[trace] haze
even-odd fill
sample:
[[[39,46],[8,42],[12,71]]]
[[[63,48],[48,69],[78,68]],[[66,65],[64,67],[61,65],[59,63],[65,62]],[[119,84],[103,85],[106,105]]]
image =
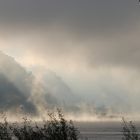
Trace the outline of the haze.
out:
[[[19,97],[18,103],[14,100],[12,100],[12,112],[15,111],[15,107],[23,105],[26,112],[28,112],[37,114],[46,108],[62,107],[70,116],[74,117],[75,112],[85,119],[90,118],[119,117],[124,115],[139,116],[140,114],[139,110],[140,106],[139,100],[140,96],[140,40],[140,7],[137,0],[105,0],[107,1],[99,0],[47,0],[49,1],[41,0],[0,0],[0,49],[3,53],[0,58],[3,59],[4,53],[8,59],[2,61],[2,66],[3,70],[11,83],[20,91],[16,92],[18,96],[21,90],[23,95]],[[26,78],[34,82],[30,86],[31,82],[24,84],[18,84],[19,79],[24,79],[25,73],[21,72],[21,69],[15,69],[20,66],[29,74],[29,73],[35,78]],[[16,73],[11,73],[7,71],[7,64],[11,69]],[[7,104],[6,99],[7,95],[1,106],[1,108]],[[3,97],[3,89],[0,89],[0,96]],[[7,110],[11,110],[11,107],[7,107]],[[37,91],[38,85],[41,90]],[[30,103],[26,102],[30,99]],[[11,58],[14,58],[11,63]],[[20,75],[16,74],[18,71]],[[15,66],[15,62],[18,66]]]

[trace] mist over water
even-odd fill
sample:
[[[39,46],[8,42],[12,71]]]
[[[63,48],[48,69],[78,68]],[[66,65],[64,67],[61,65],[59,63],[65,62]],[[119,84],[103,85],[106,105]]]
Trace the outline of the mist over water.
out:
[[[15,114],[20,114],[18,115],[26,114],[36,119],[42,118],[46,115],[48,110],[54,110],[54,112],[56,108],[61,108],[65,114],[66,118],[71,119],[77,121],[105,121],[114,120],[116,121],[121,119],[124,115],[125,117],[138,119],[139,114],[134,112],[137,110],[132,111],[131,108],[130,98],[126,98],[127,94],[123,93],[120,95],[116,95],[122,90],[116,91],[116,85],[113,81],[111,85],[106,82],[106,84],[101,86],[104,89],[98,89],[98,86],[103,82],[98,83],[93,90],[95,90],[92,95],[86,98],[86,95],[82,94],[76,94],[70,84],[58,75],[54,71],[47,69],[43,67],[37,67],[32,68],[32,72],[28,70],[22,66],[12,57],[5,54],[2,51],[0,54],[0,84],[1,82],[0,90],[1,104],[0,102],[1,111],[7,112],[7,115],[13,115],[13,119]],[[104,91],[104,95],[100,94],[100,96],[96,93],[100,90]],[[113,88],[114,85],[114,90]]]
[[[48,109],[53,110],[58,107],[62,108],[66,116],[75,120],[79,120],[83,121],[118,120],[123,116],[139,120],[140,112],[139,110],[140,106],[139,97],[140,99],[140,71],[139,73],[140,65],[140,44],[139,40],[140,32],[140,19],[139,15],[140,9],[136,1],[126,0],[121,1],[109,0],[104,1],[98,0],[93,1],[91,0],[85,1],[81,0],[75,1],[74,0],[68,1],[60,0],[60,2],[53,0],[49,2],[41,0],[40,1],[34,0],[29,1],[25,0],[20,2],[16,0],[12,1],[6,1],[2,0],[0,3],[0,16],[1,20],[0,27],[0,50],[2,51],[0,54],[0,108],[10,114],[27,114],[36,117],[41,116]]]

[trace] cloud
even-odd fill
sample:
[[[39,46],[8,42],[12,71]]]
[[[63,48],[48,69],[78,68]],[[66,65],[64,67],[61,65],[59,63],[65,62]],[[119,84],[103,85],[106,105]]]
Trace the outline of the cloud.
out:
[[[105,30],[105,27],[114,26],[119,25],[119,23],[125,23],[133,13],[140,11],[137,8],[137,1],[125,0],[121,1],[121,0],[117,1],[113,0],[114,1],[108,0],[104,1],[100,0],[96,0],[94,1],[90,0],[86,1],[82,0],[73,1],[75,0],[68,1],[60,0],[59,2],[55,0],[50,1],[46,1],[42,0],[41,1],[33,0],[28,1],[26,0],[22,1],[14,0],[12,1],[8,0],[6,1],[2,0],[0,3],[0,13],[1,19],[12,22],[12,21],[18,23],[24,24],[25,23],[46,23],[50,24],[54,22],[58,22],[68,24],[69,26],[73,26],[80,27],[80,29],[84,28],[89,29],[88,31],[94,27],[101,28],[102,26]]]
[[[124,0],[110,0],[104,1],[98,0],[90,0],[86,1],[82,0],[73,1],[66,1],[62,0],[58,2],[54,0],[50,1],[42,1],[32,0],[19,1],[16,0],[12,1],[0,1],[0,14],[1,22],[0,27],[1,31],[0,36],[0,49],[4,51],[9,55],[14,57],[19,63],[26,67],[26,69],[33,71],[34,75],[25,71],[27,70],[18,66],[13,63],[12,58],[3,62],[0,68],[8,80],[7,83],[11,82],[18,93],[24,97],[21,98],[25,99],[25,103],[29,101],[37,110],[42,110],[47,106],[51,107],[58,106],[64,107],[65,110],[71,112],[85,112],[91,114],[105,115],[107,112],[115,114],[120,113],[130,113],[131,111],[138,112],[139,108],[139,87],[140,75],[139,71],[140,47],[139,38],[140,34],[139,29],[139,25],[140,21],[139,16],[139,8],[136,1]],[[36,73],[36,67],[43,67],[44,71],[40,70]],[[14,70],[9,73],[9,69],[13,69]],[[2,66],[6,64],[6,68]],[[42,83],[38,84],[38,80]],[[35,80],[39,77],[40,79]]]
[[[58,4],[58,2],[54,0],[50,2],[41,0],[41,1],[34,0],[26,1],[19,1],[16,0],[12,1],[0,1],[1,10],[0,15],[4,25],[1,22],[1,28],[2,32],[0,36],[1,38],[1,42],[4,42],[2,49],[13,53],[17,56],[22,57],[26,63],[35,63],[34,59],[38,56],[38,63],[47,63],[44,60],[51,65],[57,65],[58,61],[63,65],[70,65],[68,66],[75,65],[73,67],[85,64],[90,66],[101,65],[119,65],[128,66],[133,65],[137,66],[138,61],[139,57],[139,21],[139,9],[137,5],[137,1],[126,0],[120,1],[111,0],[103,1],[90,1],[92,0],[84,1],[67,1],[61,0]],[[7,19],[11,21],[7,21]]]
[[[107,36],[90,35],[88,39],[87,38],[83,38],[79,35],[79,39],[75,38],[75,33],[70,33],[70,31],[62,27],[62,30],[50,28],[49,30],[34,30],[34,31],[26,29],[26,33],[23,33],[22,30],[17,32],[17,35],[12,36],[12,34],[8,32],[8,37],[3,37],[3,34],[1,34],[1,38],[3,38],[1,41],[1,49],[4,50],[10,54],[15,56],[18,60],[23,62],[21,63],[27,63],[24,65],[34,65],[35,63],[39,63],[42,65],[49,65],[52,67],[59,67],[58,64],[62,67],[68,66],[70,69],[77,66],[77,67],[81,66],[86,67],[110,66],[127,67],[139,67],[139,55],[140,51],[139,46],[140,45],[139,41],[139,37],[140,33],[138,24],[134,24],[125,29],[120,31],[120,33],[116,31],[116,34],[107,34]],[[16,50],[14,49],[16,45]]]

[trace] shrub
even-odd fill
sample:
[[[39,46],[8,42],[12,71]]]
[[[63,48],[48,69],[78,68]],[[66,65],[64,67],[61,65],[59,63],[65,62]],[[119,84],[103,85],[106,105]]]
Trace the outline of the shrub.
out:
[[[1,122],[0,125],[0,139],[3,140],[12,140],[12,137],[14,137],[18,140],[78,140],[78,136],[79,132],[74,126],[73,122],[71,121],[68,122],[68,121],[64,119],[64,115],[62,113],[58,108],[57,113],[48,113],[49,117],[49,120],[47,121],[43,121],[43,124],[39,125],[37,123],[30,120],[26,118],[23,118],[23,120],[22,124],[16,123],[11,123],[13,124],[8,123],[6,117],[4,118],[4,122]]]
[[[121,139],[126,140],[140,140],[139,134],[136,127],[135,126],[132,122],[133,121],[128,122],[124,120],[126,119],[122,118],[123,124],[123,138]]]
[[[58,116],[54,116],[56,115],[53,113],[49,113],[50,119],[50,121],[48,122],[47,133],[47,137],[48,135],[47,139],[50,140],[77,140],[78,138],[78,133],[79,133],[77,129],[74,126],[72,121],[69,122],[64,119],[64,115],[62,114],[61,110],[58,109],[57,111],[58,115],[57,113]],[[58,117],[58,119],[56,118]]]

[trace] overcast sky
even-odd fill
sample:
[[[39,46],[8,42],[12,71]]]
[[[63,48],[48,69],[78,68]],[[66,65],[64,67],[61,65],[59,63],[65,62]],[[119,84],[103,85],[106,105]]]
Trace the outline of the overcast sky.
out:
[[[83,103],[93,103],[97,106],[105,106],[120,113],[131,112],[137,115],[140,105],[139,101],[140,95],[140,88],[139,84],[140,80],[140,15],[140,6],[137,0],[58,0],[0,0],[0,49],[5,53],[15,58],[15,60],[23,66],[29,71],[32,71],[35,75],[40,73],[45,74],[46,69],[54,72],[61,78],[74,94],[79,96]]]

